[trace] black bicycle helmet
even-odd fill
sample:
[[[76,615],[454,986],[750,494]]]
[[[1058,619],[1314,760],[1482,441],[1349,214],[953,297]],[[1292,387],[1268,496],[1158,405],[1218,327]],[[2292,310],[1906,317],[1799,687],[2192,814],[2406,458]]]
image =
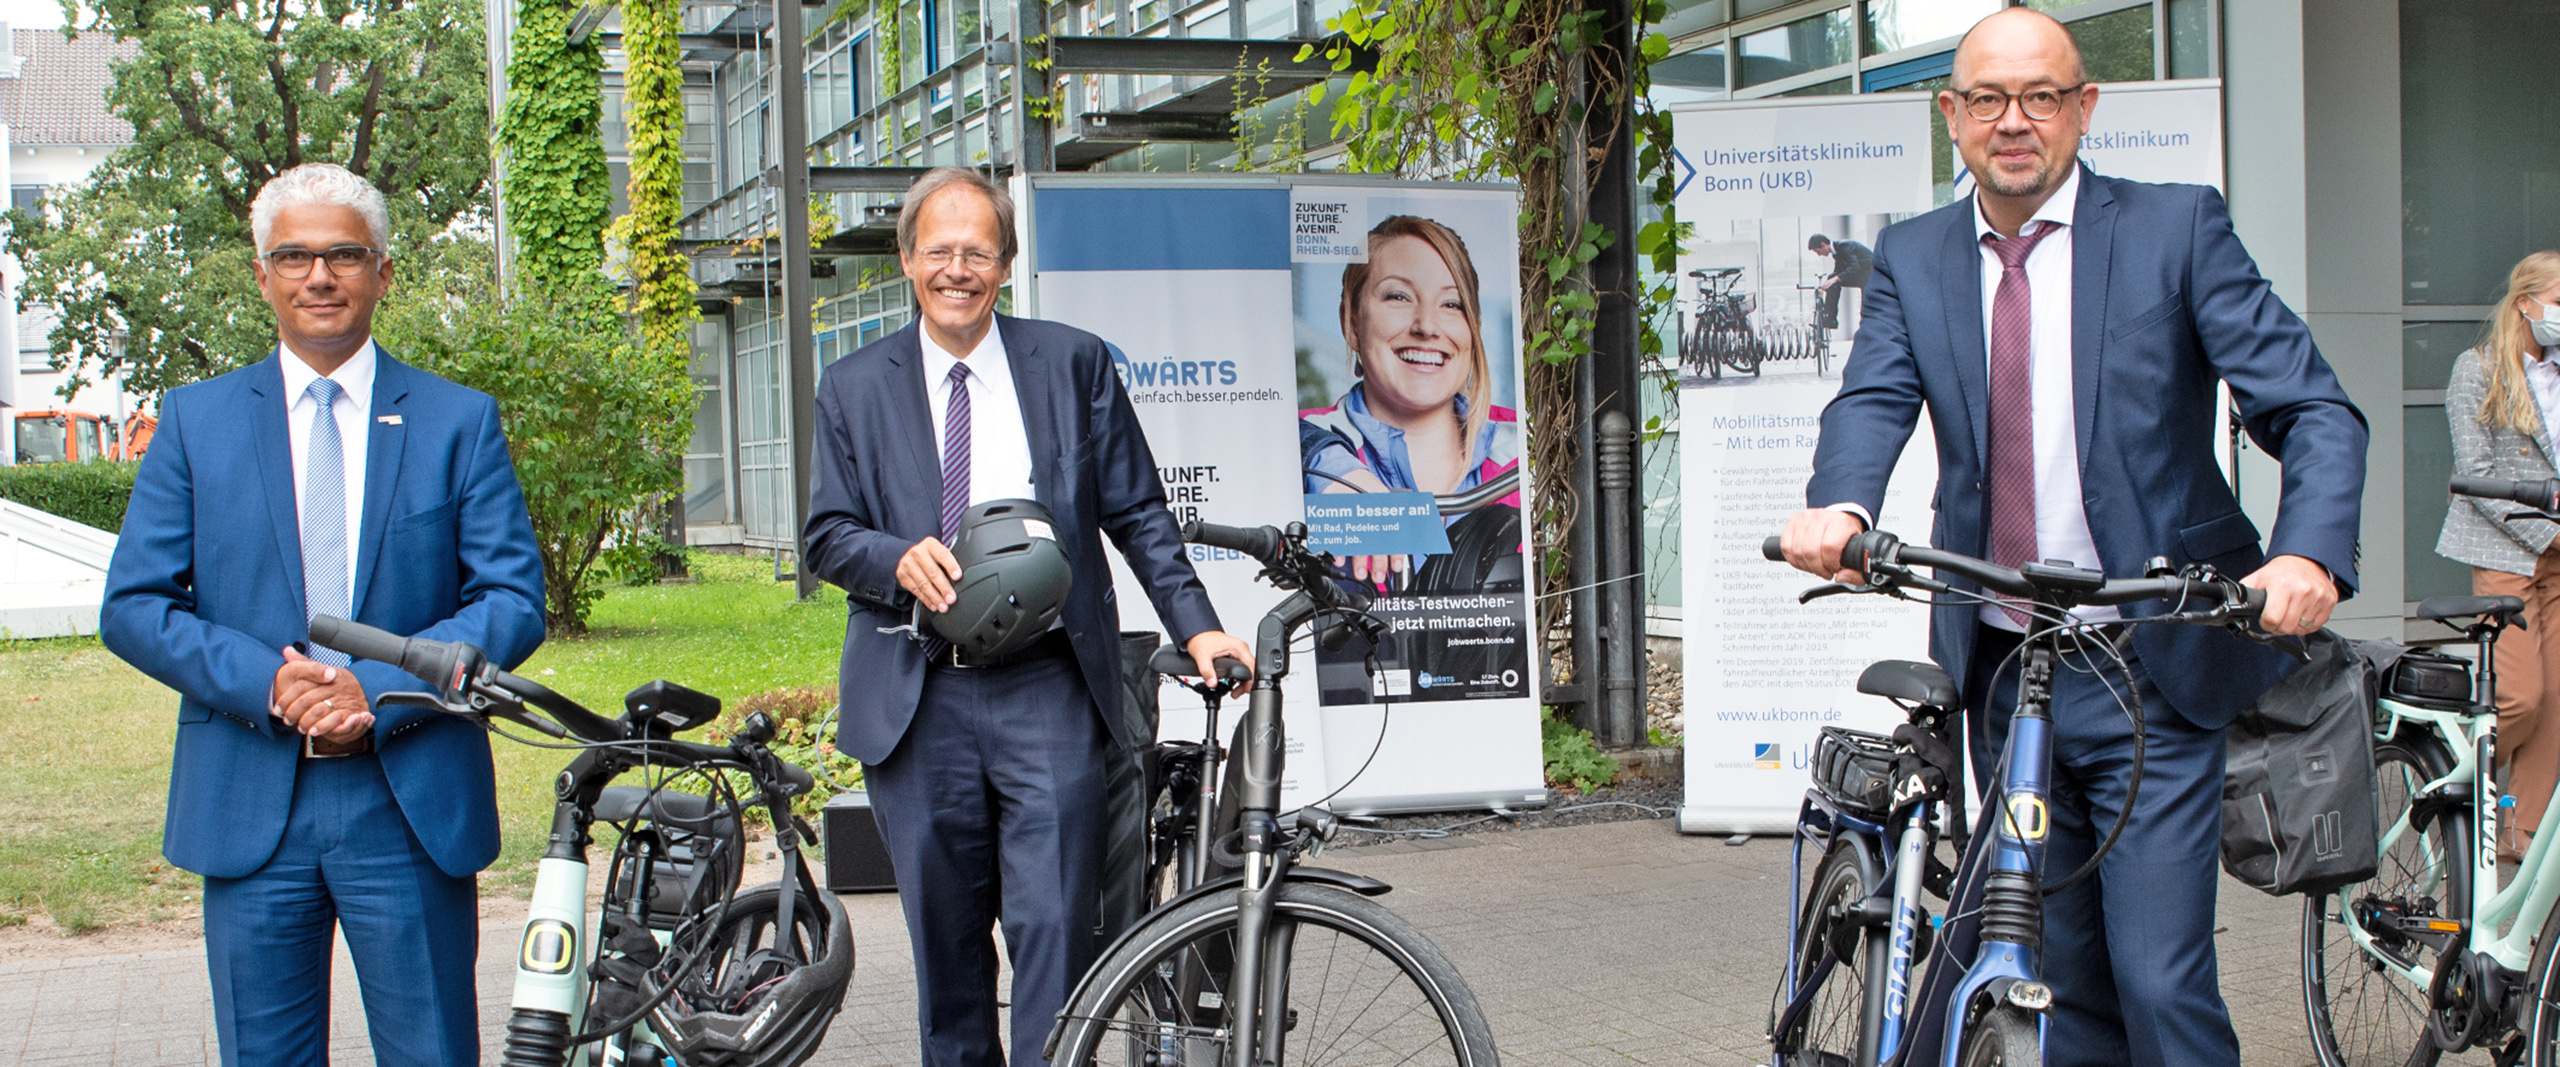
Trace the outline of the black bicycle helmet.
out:
[[[1035,500],[1005,498],[976,505],[964,512],[952,551],[962,569],[950,610],[924,613],[930,629],[969,657],[999,657],[1026,649],[1055,623],[1070,591],[1072,571],[1049,512]]]
[[[834,894],[817,889],[804,870],[797,880],[790,930],[780,930],[781,882],[738,893],[717,925],[680,938],[664,952],[666,960],[680,960],[699,946],[691,967],[672,976],[653,968],[643,990],[653,996],[670,979],[675,987],[649,1014],[651,1027],[674,1061],[692,1067],[796,1067],[815,1053],[839,1010],[854,968],[854,948],[847,916]]]

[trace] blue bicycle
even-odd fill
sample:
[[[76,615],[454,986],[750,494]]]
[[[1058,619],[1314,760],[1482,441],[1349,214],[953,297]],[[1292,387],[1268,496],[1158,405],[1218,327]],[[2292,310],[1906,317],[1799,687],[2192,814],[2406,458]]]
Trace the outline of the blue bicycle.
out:
[[[1860,584],[1825,583],[1799,599],[1865,592],[1919,601],[1988,603],[1993,596],[2029,615],[2028,632],[2016,656],[2020,696],[1989,804],[1967,833],[1958,742],[1949,735],[1962,704],[1956,684],[1935,664],[1885,660],[1866,669],[1856,688],[1904,708],[1908,721],[1890,736],[1826,727],[1814,752],[1814,782],[1800,810],[1789,873],[1801,891],[1789,918],[1789,951],[1769,1022],[1774,1067],[1873,1067],[1935,1063],[1951,1067],[2040,1067],[2051,988],[2038,978],[2043,898],[2087,876],[2114,845],[2119,824],[2078,870],[2056,882],[2044,883],[2052,679],[2067,657],[2075,669],[2124,666],[2104,632],[2071,616],[2074,607],[2167,600],[2171,611],[2117,625],[2183,623],[2227,626],[2246,637],[2264,596],[2199,564],[2177,569],[2156,557],[2145,578],[2112,580],[2095,571],[2043,563],[2008,569],[1963,555],[1904,544],[1889,532],[1871,531],[1851,538],[1841,565],[1864,576]],[[2132,811],[2142,770],[2140,702],[2125,686],[2137,744],[2125,810]],[[1936,844],[1947,826],[1955,827],[1956,867],[1938,860]],[[1959,904],[1944,922],[1928,914],[1922,893]],[[1808,845],[1820,856],[1809,884],[1802,875]],[[1978,590],[1920,574],[1916,567],[1963,580]],[[1928,960],[1927,979],[1914,994],[1916,962]],[[1769,538],[1763,555],[1781,560],[1778,538]]]

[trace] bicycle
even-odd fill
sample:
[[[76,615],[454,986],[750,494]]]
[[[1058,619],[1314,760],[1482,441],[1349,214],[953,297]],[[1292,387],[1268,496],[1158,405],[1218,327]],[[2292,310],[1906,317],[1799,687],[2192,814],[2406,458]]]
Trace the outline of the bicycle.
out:
[[[558,739],[576,738],[580,753],[558,776],[549,848],[541,858],[517,955],[518,967],[502,1062],[506,1067],[731,1062],[744,1049],[759,1063],[801,1063],[814,1053],[838,1010],[852,970],[853,943],[841,902],[818,886],[799,849],[812,830],[790,811],[791,800],[815,789],[813,776],[768,750],[775,723],[761,712],[750,714],[725,746],[679,741],[674,736],[713,721],[722,709],[719,698],[659,680],[630,691],[623,716],[608,720],[540,684],[499,669],[471,644],[400,637],[369,626],[321,615],[310,623],[313,643],[445,682],[440,691],[379,693],[376,704],[421,707],[469,719],[497,733],[490,720],[506,720]],[[752,805],[766,808],[785,869],[777,882],[740,892],[746,846],[741,818]],[[587,910],[591,830],[598,821],[618,828],[599,910]],[[667,770],[645,786],[611,785],[628,772]],[[755,793],[741,800],[729,780],[732,772],[745,775]],[[698,793],[670,787],[697,782]]]
[[[2110,648],[2098,629],[2067,614],[2074,607],[2168,600],[2174,610],[2114,625],[2185,623],[2242,629],[2263,604],[2263,595],[2198,564],[2176,569],[2156,556],[2143,579],[2110,579],[2095,571],[2038,562],[2011,569],[1959,554],[1905,544],[1889,532],[1867,531],[1850,539],[1840,565],[1864,576],[1860,585],[1826,583],[1805,591],[1799,602],[1848,592],[1924,601],[1934,595],[1989,603],[1990,596],[1916,573],[1919,566],[1964,579],[2028,613],[2027,633],[2019,648],[2019,700],[1989,802],[1969,834],[1963,830],[1959,748],[1946,732],[1961,708],[1957,685],[1935,664],[1890,660],[1871,665],[1859,678],[1858,691],[1885,697],[1906,711],[1908,723],[1889,736],[1825,727],[1814,757],[1816,785],[1805,794],[1791,848],[1791,884],[1802,888],[1806,846],[1821,851],[1810,885],[1790,910],[1786,959],[1768,1027],[1774,1067],[1858,1067],[1935,1062],[1951,1067],[2041,1065],[2044,1014],[2053,1004],[2053,991],[2038,977],[2043,897],[2088,876],[2113,846],[2121,820],[2078,870],[2049,885],[2040,878],[2047,829],[2045,800],[2052,727],[2047,704],[2069,642]],[[1978,944],[1967,960],[1927,914],[1921,894],[1962,901],[1979,885]],[[2134,698],[2134,777],[2122,810],[2134,811],[2142,759],[2140,701]],[[1952,870],[1935,859],[1943,808],[1960,858]],[[1944,1040],[1933,1054],[1917,1038],[1940,1021]],[[1927,984],[1914,994],[1912,978],[1921,959],[1929,965]],[[1783,561],[1778,537],[1763,542],[1764,557]]]
[[[1837,277],[1826,273],[1818,277],[1815,284],[1794,286],[1797,290],[1808,293],[1816,310],[1810,315],[1812,355],[1816,361],[1817,377],[1828,377],[1831,364],[1829,337],[1832,327],[1826,324],[1822,309],[1826,301],[1823,283]],[[1828,299],[1839,299],[1836,294]]]
[[[1734,292],[1744,269],[1737,267],[1697,269],[1687,272],[1696,282],[1697,311],[1681,338],[1680,357],[1692,373],[1720,379],[1726,366],[1741,374],[1758,376],[1763,353],[1748,319],[1755,305],[1751,294]]]
[[[2374,879],[2306,899],[2303,932],[2303,988],[2309,1032],[2323,1067],[2382,1062],[2427,1067],[2446,1053],[2488,1047],[2496,1064],[2560,1065],[2560,910],[2560,862],[2546,833],[2529,845],[2513,879],[2499,888],[2496,829],[2500,810],[2513,804],[2488,776],[2495,752],[2495,645],[2502,630],[2521,624],[2522,601],[2516,597],[2447,596],[2422,600],[2414,615],[2449,626],[2456,633],[2432,644],[2473,643],[2477,664],[2416,649],[2400,656],[2375,704],[2375,761],[2381,834],[2379,865]],[[2522,483],[2456,476],[2450,486],[2454,493],[2527,505],[2509,516],[2560,520],[2560,481]]]
[[[1070,996],[1043,1050],[1052,1063],[1188,1067],[1435,1062],[1493,1067],[1499,1063],[1486,1021],[1471,992],[1443,954],[1410,924],[1371,899],[1391,890],[1381,881],[1298,862],[1338,830],[1336,818],[1317,804],[1302,808],[1285,825],[1278,819],[1284,755],[1281,682],[1288,675],[1293,638],[1312,626],[1321,642],[1384,629],[1366,610],[1368,595],[1333,578],[1331,556],[1308,548],[1306,527],[1240,529],[1195,522],[1184,525],[1184,540],[1243,553],[1263,563],[1261,578],[1290,593],[1258,626],[1253,684],[1214,820],[1194,840],[1203,855],[1241,869],[1211,877],[1208,863],[1194,860],[1195,883],[1150,913],[1106,950]]]

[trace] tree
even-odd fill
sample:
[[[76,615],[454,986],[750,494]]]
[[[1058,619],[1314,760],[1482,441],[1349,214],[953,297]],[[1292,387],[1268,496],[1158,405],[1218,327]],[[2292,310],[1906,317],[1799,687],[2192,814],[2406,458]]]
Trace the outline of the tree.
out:
[[[9,244],[27,269],[21,304],[52,304],[63,316],[51,348],[75,373],[67,389],[121,371],[130,390],[150,396],[255,361],[274,345],[272,318],[249,277],[250,205],[268,179],[306,161],[340,162],[380,189],[391,207],[393,252],[430,251],[413,268],[431,268],[434,235],[485,217],[488,179],[486,65],[478,0],[96,0],[73,33],[104,33],[137,47],[133,58],[117,61],[107,103],[135,129],[135,142],[118,150],[88,184],[55,199],[45,219],[15,218]]]

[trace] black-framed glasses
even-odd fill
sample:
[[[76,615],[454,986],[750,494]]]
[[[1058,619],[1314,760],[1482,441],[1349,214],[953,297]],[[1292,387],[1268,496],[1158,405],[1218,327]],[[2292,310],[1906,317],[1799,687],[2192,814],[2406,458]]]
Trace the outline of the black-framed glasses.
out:
[[[933,269],[939,269],[949,266],[956,260],[970,270],[981,272],[993,269],[999,261],[996,255],[980,249],[956,250],[948,248],[929,248],[917,251],[914,255],[919,262]]]
[[[2048,121],[2059,114],[2065,101],[2088,85],[2086,81],[2072,86],[2032,88],[2018,93],[2011,93],[1985,88],[1959,92],[1967,114],[1978,122],[1996,122],[2008,112],[2011,102],[2015,101],[2025,116],[2032,121]]]
[[[326,260],[331,275],[339,277],[352,277],[362,272],[380,252],[363,246],[341,245],[319,252],[301,248],[280,249],[260,256],[276,274],[287,279],[302,279],[310,276],[315,260]]]

